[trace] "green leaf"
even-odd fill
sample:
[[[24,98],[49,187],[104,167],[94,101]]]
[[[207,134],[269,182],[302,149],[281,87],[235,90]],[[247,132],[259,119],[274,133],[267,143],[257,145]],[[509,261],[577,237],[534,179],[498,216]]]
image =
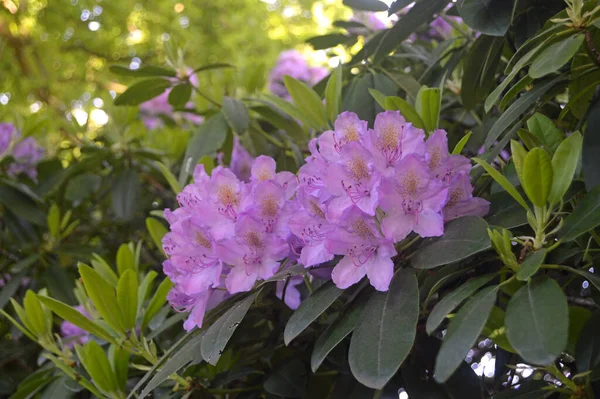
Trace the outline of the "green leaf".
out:
[[[1,288],[0,293],[0,309],[3,309],[9,301],[9,299],[15,295],[21,286],[22,279],[28,274],[24,271],[16,275],[12,275],[10,280]]]
[[[522,186],[531,202],[538,207],[543,207],[546,203],[552,187],[553,177],[553,169],[551,161],[546,151],[540,148],[535,148],[527,154],[523,163],[523,177]]]
[[[600,185],[595,187],[592,191],[588,192],[586,196],[578,203],[572,213],[564,219],[564,224],[559,233],[559,237],[564,241],[570,241],[583,234],[600,225]]]
[[[171,188],[176,195],[180,193],[182,190],[181,186],[177,180],[177,179],[169,169],[164,164],[160,162],[156,162],[156,164],[165,178],[169,184]]]
[[[333,71],[330,76],[326,86],[325,92],[326,106],[330,122],[334,122],[339,114],[341,109],[342,90],[343,82],[343,73],[342,64],[340,63]]]
[[[260,293],[260,290],[235,304],[215,322],[209,327],[205,334],[201,344],[201,355],[210,365],[216,365],[228,342],[238,326],[242,321],[247,312]]]
[[[109,359],[113,369],[117,382],[117,386],[120,391],[125,392],[127,382],[129,362],[130,355],[128,351],[116,345],[111,345],[109,348]]]
[[[149,216],[146,220],[146,226],[155,245],[159,249],[164,253],[162,246],[162,239],[168,231],[166,227],[158,220]]]
[[[108,283],[93,269],[83,263],[79,263],[78,268],[86,290],[94,306],[102,318],[113,328],[118,332],[125,333],[126,328],[124,323],[123,316],[117,302],[115,292],[112,286]]]
[[[428,88],[427,86],[423,86],[417,95],[416,104],[416,109],[424,123],[427,132],[431,133],[438,128],[441,105],[441,91],[437,88]]]
[[[0,204],[3,204],[18,217],[40,226],[45,226],[47,222],[45,213],[41,210],[32,198],[16,188],[8,185],[2,185],[0,182]]]
[[[86,343],[83,347],[76,346],[76,350],[80,360],[96,386],[105,393],[114,393],[118,391],[118,384],[117,379],[112,369],[105,353],[98,343],[92,340]]]
[[[135,270],[134,259],[134,255],[130,247],[126,244],[121,244],[117,252],[117,256],[116,260],[118,273],[121,275],[128,269]]]
[[[48,212],[47,219],[48,229],[52,237],[58,237],[60,233],[60,209],[54,202],[50,208]]]
[[[167,295],[171,288],[172,288],[173,284],[167,276],[161,283],[157,289],[153,297],[147,307],[144,314],[142,322],[142,329],[144,329],[152,319],[159,311],[163,305],[166,301]]]
[[[377,12],[386,11],[388,10],[388,6],[384,2],[377,0],[343,0],[343,4],[347,6],[357,10]]]
[[[123,273],[122,273],[118,283],[116,291],[117,297],[117,302],[121,310],[123,315],[125,328],[129,330],[135,327],[138,304],[138,285],[136,272],[132,269],[128,269]]]
[[[301,303],[297,310],[295,310],[285,327],[284,334],[284,343],[287,345],[304,330],[325,311],[329,308],[344,291],[338,288],[330,281],[319,288]]]
[[[561,75],[550,81],[541,82],[528,92],[519,97],[497,120],[490,130],[487,136],[484,144],[486,149],[492,147],[501,134],[507,130],[524,114],[537,102],[539,98],[543,96],[554,87],[563,81],[564,77]]]
[[[235,66],[228,63],[212,63],[214,64],[209,64],[201,66],[202,67],[195,68],[191,74],[195,74],[197,72],[207,71],[216,69],[231,68],[235,68]]]
[[[157,387],[171,375],[175,373],[193,360],[197,358],[198,349],[204,336],[204,332],[201,332],[187,342],[174,354],[166,362],[155,374],[149,372],[146,374],[153,377],[144,388],[140,394],[139,398],[145,398]],[[130,396],[138,389],[136,387]]]
[[[255,106],[251,109],[261,115],[265,120],[276,128],[286,131],[291,138],[298,143],[303,143],[307,141],[308,137],[300,125],[295,120],[286,117],[281,113],[270,106]],[[287,104],[292,105],[284,101]]]
[[[264,384],[264,390],[270,394],[290,398],[303,398],[305,393],[307,382],[307,371],[301,360],[296,358],[276,369],[274,371],[267,379]]]
[[[396,23],[391,29],[387,30],[378,45],[375,52],[374,59],[374,64],[379,64],[386,56],[397,48],[413,33],[417,31],[422,25],[430,23],[434,18],[434,14],[440,12],[449,2],[449,0],[429,0],[418,2],[410,9],[406,15],[402,17],[402,23]],[[376,36],[370,39],[375,40]],[[367,42],[365,49],[369,44]]]
[[[460,140],[455,146],[452,152],[452,155],[460,155],[473,133],[470,131],[465,135],[460,139]]]
[[[96,192],[98,191],[102,182],[102,177],[89,173],[83,173],[85,174],[78,175],[68,181],[65,193],[65,198],[75,204],[78,204],[90,197]]]
[[[44,311],[40,302],[37,295],[31,290],[27,290],[24,300],[23,304],[27,317],[29,323],[33,332],[39,337],[44,335],[48,333],[50,329],[50,326],[45,316]]]
[[[523,182],[523,166],[526,155],[527,157],[527,152],[523,146],[519,142],[515,140],[511,140],[511,153],[513,161],[517,174],[519,178],[519,181]]]
[[[495,74],[498,67],[504,44],[504,38],[494,37],[482,35],[472,45],[467,56],[461,89],[461,98],[464,105],[469,109],[473,109],[479,105],[486,98],[495,82]]]
[[[311,357],[311,366],[313,373],[317,370],[330,352],[347,336],[353,331],[357,324],[361,313],[364,308],[364,303],[359,304],[351,303],[345,311],[322,333],[316,341],[314,347]]]
[[[357,36],[351,36],[341,33],[333,33],[329,34],[312,37],[305,41],[312,46],[314,50],[319,50],[328,49],[340,45],[345,45],[350,46],[357,42]]]
[[[134,169],[126,169],[117,177],[111,189],[112,203],[112,209],[118,219],[125,221],[129,221],[132,220],[139,205],[139,201],[141,189],[139,177],[137,173]]]
[[[582,162],[582,167],[584,176],[584,180],[587,190],[590,191],[599,186],[600,186],[600,158],[598,155],[600,152],[600,134],[597,133],[600,131],[600,101],[597,101],[591,105],[588,111],[587,125],[583,139]]]
[[[521,281],[528,281],[536,273],[543,262],[545,258],[547,250],[543,248],[527,256],[527,257],[520,266],[516,274],[516,278]]]
[[[382,108],[387,109],[386,104],[386,99],[389,98],[382,93],[374,89],[368,88],[369,92],[371,95],[375,100]]]
[[[551,153],[554,153],[558,146],[564,139],[563,135],[549,118],[539,113],[535,113],[527,122],[528,130],[539,138],[544,143]]]
[[[568,336],[568,306],[566,298],[557,282],[547,277],[543,276],[531,280],[512,297],[507,307],[505,320],[507,337],[512,346],[523,358],[527,362],[537,365],[547,365],[552,363],[566,347]]]
[[[450,322],[441,347],[438,353],[435,365],[434,374],[435,379],[438,383],[442,383],[448,380],[464,359],[469,350],[473,347],[477,339],[480,335],[487,321],[496,300],[498,286],[492,286],[483,289],[462,306],[456,315]]]
[[[385,109],[390,110],[399,110],[402,115],[407,121],[411,123],[417,128],[421,129],[425,129],[425,124],[421,117],[415,108],[406,101],[399,97],[392,96],[386,98],[385,103]]]
[[[503,176],[500,172],[483,160],[478,158],[473,158],[474,161],[481,165],[490,176],[503,188],[525,209],[529,209],[529,207],[523,198],[513,185],[509,182],[507,178]]]
[[[369,72],[361,76],[354,79],[345,89],[343,97],[342,111],[348,111],[356,113],[360,119],[366,121],[372,126],[378,113],[382,112],[383,110],[370,94],[368,89],[373,89],[378,91],[387,96],[393,95],[397,95],[397,90],[392,81],[387,76],[380,74]]]
[[[283,77],[285,86],[293,100],[294,103],[301,113],[306,116],[313,126],[316,126],[322,129],[328,125],[327,112],[318,94],[304,83],[287,75]]]
[[[58,377],[50,375],[50,370],[46,368],[44,369],[40,369],[30,374],[21,382],[19,384],[15,393],[11,395],[9,399],[27,399],[36,397],[36,393],[40,391],[50,383]]]
[[[572,59],[583,43],[584,38],[584,34],[576,34],[565,39],[548,47],[537,56],[533,62],[529,70],[529,74],[532,78],[537,79],[545,76],[556,71]]]
[[[130,69],[126,67],[117,65],[113,65],[109,67],[110,72],[114,73],[118,75],[126,76],[141,77],[154,77],[158,76],[169,77],[176,77],[176,71],[159,67],[153,66],[142,67],[137,69]]]
[[[98,274],[100,274],[112,287],[116,287],[118,281],[118,277],[110,265],[101,257],[97,254],[93,253],[92,256],[91,264]]]
[[[171,82],[169,80],[161,78],[151,78],[136,83],[128,88],[126,91],[116,98],[114,103],[118,106],[123,105],[138,105],[160,95],[171,86]]]
[[[485,250],[489,249],[491,245],[487,231],[488,224],[481,218],[474,216],[467,216],[451,220],[445,227],[444,236],[431,240],[420,247],[414,254],[411,261],[411,265],[415,268],[420,269],[428,269],[444,265],[458,261]]]
[[[459,0],[457,4],[458,12],[464,21],[469,27],[486,35],[495,36],[504,36],[511,24],[516,4],[516,0]]]
[[[553,156],[552,160],[552,164],[554,175],[552,186],[548,200],[552,204],[559,204],[570,186],[578,166],[582,148],[583,139],[579,132],[575,132],[560,143]]]
[[[188,178],[192,173],[196,165],[201,158],[206,155],[211,155],[217,151],[222,145],[227,135],[228,129],[228,125],[222,112],[218,112],[203,123],[193,135],[189,141],[184,158],[179,178],[179,184],[182,185],[186,183]]]
[[[396,273],[388,292],[374,292],[362,312],[360,318],[352,336],[348,358],[351,371],[355,378],[364,385],[380,390],[394,376],[411,349],[415,338],[419,309],[419,296],[418,283],[415,275],[411,270],[403,269]]]
[[[101,327],[75,309],[61,302],[49,297],[38,295],[39,300],[46,306],[63,319],[102,339],[109,342],[115,343],[114,339]]]
[[[248,130],[250,122],[250,118],[248,110],[243,102],[233,98],[225,96],[222,101],[222,106],[223,114],[229,125],[234,132],[241,134]]]
[[[181,108],[185,107],[187,103],[190,99],[192,92],[192,86],[187,83],[183,83],[173,87],[168,96],[168,102],[172,107],[177,108]]]
[[[578,372],[583,372],[593,370],[600,362],[600,337],[598,334],[600,327],[600,313],[595,313],[587,322],[579,335],[576,346],[575,356]]]
[[[465,300],[470,297],[483,286],[492,280],[495,276],[495,274],[489,274],[469,280],[458,288],[447,295],[433,308],[426,322],[426,332],[430,335],[437,329],[447,315],[451,312]]]

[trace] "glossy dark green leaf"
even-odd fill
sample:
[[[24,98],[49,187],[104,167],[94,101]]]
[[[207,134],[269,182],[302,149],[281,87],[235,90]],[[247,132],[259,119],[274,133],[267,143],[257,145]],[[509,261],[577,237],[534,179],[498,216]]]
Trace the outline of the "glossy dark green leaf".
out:
[[[548,199],[551,204],[558,204],[561,200],[571,185],[578,166],[582,149],[583,138],[579,132],[575,132],[560,143],[553,156],[552,160],[552,164],[554,176],[551,191]]]
[[[550,81],[541,82],[528,92],[519,97],[498,119],[489,132],[485,141],[485,148],[491,148],[498,138],[506,131],[524,114],[537,102],[539,98],[543,96],[555,86],[564,80],[564,77],[560,76]]]
[[[535,58],[529,70],[529,74],[532,78],[537,79],[545,76],[556,71],[572,59],[575,54],[580,48],[584,39],[584,34],[578,34],[566,38],[560,42],[552,44],[538,55]]]
[[[592,318],[593,312],[585,308],[577,306],[569,306],[569,335],[568,342],[566,350],[569,354],[574,354],[576,359],[579,357],[576,352],[576,346],[581,333],[588,322]]]
[[[495,81],[495,74],[497,70],[504,45],[504,38],[501,38],[482,35],[472,45],[467,55],[461,89],[461,98],[463,103],[467,108],[472,109],[479,105],[486,98],[493,86]]]
[[[358,40],[355,36],[351,36],[341,33],[333,33],[324,35],[312,37],[305,41],[312,46],[316,50],[321,50],[326,49],[340,45],[346,45],[350,46]]]
[[[101,177],[91,173],[86,173],[74,177],[68,182],[65,194],[65,198],[76,205],[87,199],[100,189],[101,181],[102,181]]]
[[[169,69],[153,66],[142,67],[137,69],[130,69],[126,67],[117,65],[114,65],[109,68],[110,72],[114,73],[118,75],[126,76],[141,77],[155,77],[159,76],[168,77],[176,77],[176,71]]]
[[[402,42],[408,38],[412,34],[422,25],[430,23],[433,19],[435,14],[443,9],[448,4],[450,0],[429,0],[418,2],[410,9],[406,15],[402,17],[402,23],[396,23],[392,28],[388,30],[378,44],[375,52],[374,61],[377,65],[390,53],[400,46]]]
[[[411,0],[395,0],[390,6],[388,11],[388,15],[392,15],[397,13],[408,6],[414,2]]]
[[[209,64],[198,67],[194,69],[192,73],[207,71],[217,69],[231,68],[235,68],[235,66],[227,63],[212,63],[214,64]]]
[[[507,336],[511,345],[523,358],[527,362],[538,365],[547,365],[554,361],[566,347],[568,336],[568,306],[566,298],[561,288],[556,281],[544,276],[531,280],[512,297],[507,307],[505,320]]]
[[[600,101],[597,101],[591,105],[588,112],[587,127],[583,138],[582,165],[585,185],[588,191],[590,191],[600,186],[600,157],[597,155],[600,154]]]
[[[564,224],[559,233],[559,237],[564,241],[570,241],[596,227],[600,224],[600,185],[597,186],[578,202],[573,212],[564,219]]]
[[[495,304],[498,286],[492,286],[483,289],[462,306],[455,316],[450,322],[441,347],[436,360],[434,372],[435,380],[441,383],[447,381],[463,361],[467,353],[473,346],[480,335],[486,323],[492,309]]]
[[[487,231],[488,224],[481,218],[474,216],[466,216],[454,220],[448,223],[445,227],[445,231],[442,237],[434,239],[420,247],[411,259],[412,266],[418,269],[428,269],[452,263],[466,258],[479,252],[489,249],[491,245]]]
[[[600,364],[600,336],[597,334],[600,329],[600,314],[596,312],[588,321],[580,332],[576,347],[575,357],[578,371],[583,372],[591,370]]]
[[[222,145],[225,140],[229,128],[223,113],[219,112],[211,117],[202,124],[189,140],[179,178],[179,184],[182,185],[186,183],[187,179],[193,172],[196,165],[201,158],[206,155],[211,155],[217,151]]]
[[[244,103],[239,100],[229,97],[225,96],[222,102],[223,110],[223,114],[229,125],[234,132],[241,134],[246,131],[249,127],[250,119],[248,111]]]
[[[333,304],[338,297],[343,293],[343,290],[338,288],[330,281],[322,286],[302,302],[298,308],[294,312],[286,325],[284,332],[284,342],[287,345]]]
[[[552,164],[547,152],[540,148],[535,148],[526,155],[523,164],[523,175],[522,186],[531,202],[538,207],[542,207],[545,205],[551,190],[554,176]]]
[[[330,122],[334,122],[340,112],[341,106],[342,95],[343,77],[343,73],[342,64],[340,63],[333,71],[330,76],[326,86],[325,92],[326,106]]]
[[[473,295],[479,289],[490,281],[491,281],[495,274],[489,274],[472,279],[462,285],[458,288],[447,295],[433,308],[427,320],[426,327],[427,333],[431,335],[439,326],[447,315],[451,312],[465,300]]]
[[[291,398],[302,398],[305,392],[307,381],[307,371],[305,365],[298,359],[292,359],[289,363],[277,368],[267,379],[264,384],[265,391],[271,394]]]
[[[534,275],[538,270],[540,266],[543,262],[545,258],[547,250],[543,248],[527,256],[517,271],[516,276],[518,280],[522,281],[526,281]]]
[[[564,139],[564,135],[560,132],[551,119],[544,115],[536,112],[532,117],[528,119],[527,124],[528,130],[539,138],[552,153],[556,150],[558,146]]]
[[[459,0],[457,3],[458,10],[460,15],[466,24],[473,29],[487,35],[494,36],[504,36],[511,25],[514,11],[517,1],[515,0]]]
[[[0,182],[0,204],[3,204],[17,216],[32,223],[42,226],[46,226],[46,214],[41,210],[33,199],[15,188],[7,185],[2,185]]]
[[[419,296],[417,279],[412,271],[405,269],[398,272],[392,281],[390,288],[387,292],[377,292],[373,293],[366,306],[353,333],[350,346],[348,359],[352,373],[359,382],[371,388],[380,389],[393,377],[410,351],[414,342],[419,311]]]
[[[384,2],[377,0],[343,0],[343,4],[354,9],[359,10],[366,11],[379,12],[388,10],[388,6]]]
[[[384,75],[369,72],[360,77],[354,79],[343,96],[342,110],[356,113],[360,119],[367,121],[371,127],[377,114],[383,111],[383,109],[370,94],[369,89],[374,89],[386,96],[392,96],[397,94],[396,89],[392,81]]]
[[[241,322],[252,304],[256,299],[260,290],[238,302],[234,305],[214,323],[207,330],[201,344],[201,352],[202,356],[209,364],[216,365],[228,342],[238,326]]]
[[[126,169],[119,175],[117,177],[111,189],[112,209],[116,217],[123,221],[129,221],[133,219],[138,208],[141,194],[141,185],[139,177],[137,173],[134,169]]]
[[[151,78],[138,82],[131,86],[123,93],[115,99],[115,105],[138,105],[162,94],[165,90],[171,86],[171,82],[169,80],[161,78]]]
[[[26,275],[26,272],[22,272],[16,275],[12,275],[10,280],[6,282],[4,286],[0,290],[0,309],[3,309],[9,301],[10,298],[13,297],[21,286],[21,282]]]
[[[149,374],[153,376],[140,394],[139,398],[145,398],[156,388],[170,376],[198,357],[199,348],[205,332],[201,332],[189,340],[174,354],[170,357],[166,361],[155,374]]]
[[[311,368],[313,372],[315,372],[331,351],[347,336],[354,330],[364,307],[353,303],[350,306],[347,311],[343,312],[319,337],[315,343],[311,358]]]
[[[191,97],[192,93],[192,86],[186,83],[182,83],[175,86],[170,92],[168,96],[168,103],[175,108],[181,108],[186,106]]]

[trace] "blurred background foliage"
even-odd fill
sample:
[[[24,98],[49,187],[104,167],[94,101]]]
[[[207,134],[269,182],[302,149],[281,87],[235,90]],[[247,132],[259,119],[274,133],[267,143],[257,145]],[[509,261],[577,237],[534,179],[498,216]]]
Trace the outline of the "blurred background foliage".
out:
[[[183,64],[193,68],[217,62],[231,63],[237,69],[223,69],[202,73],[199,84],[215,98],[238,91],[261,90],[268,72],[280,51],[302,44],[307,38],[328,32],[334,20],[351,18],[352,11],[342,5],[342,0],[163,0],[159,1],[45,0],[1,0],[0,5],[0,120],[17,123],[25,135],[33,134],[45,144],[51,154],[75,139],[94,139],[98,128],[108,123],[108,114],[118,117],[110,108],[114,97],[125,89],[131,82],[129,78],[115,75],[108,70],[111,65],[122,65],[133,69],[148,65],[165,65],[170,48],[184,47]],[[138,134],[146,137],[146,146],[165,149],[164,134],[146,134],[140,123]],[[326,65],[332,52],[315,52],[307,45],[303,45],[315,65]],[[196,99],[198,109],[206,108],[201,99]],[[334,52],[344,57],[344,49],[340,46]],[[181,149],[177,145],[171,151],[178,153]],[[75,155],[66,153],[63,159]]]

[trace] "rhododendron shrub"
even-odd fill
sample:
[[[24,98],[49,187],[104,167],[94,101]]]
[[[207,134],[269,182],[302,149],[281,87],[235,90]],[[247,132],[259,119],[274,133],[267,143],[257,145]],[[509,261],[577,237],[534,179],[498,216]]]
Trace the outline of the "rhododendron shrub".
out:
[[[60,104],[53,85],[33,90],[23,119],[9,94],[0,92],[0,156],[0,397],[195,398],[531,398],[586,399],[600,396],[598,342],[600,187],[598,75],[600,71],[600,7],[593,0],[501,1],[438,0],[317,2],[310,10],[299,8],[309,3],[283,0],[264,5],[291,22],[312,15],[325,25],[334,14],[329,32],[282,52],[269,76],[252,62],[234,67],[227,58],[199,66],[165,34],[157,48],[129,66],[110,65],[115,78],[88,95],[110,88],[119,91],[102,127],[96,125],[100,109],[92,109],[83,125],[85,103]],[[36,42],[38,25],[14,31],[11,21],[4,56]],[[175,4],[182,29],[196,30],[192,5]],[[22,8],[5,2],[11,18],[24,21]],[[330,71],[309,66],[310,57],[333,67]],[[103,67],[94,46],[93,72]],[[187,51],[212,59],[201,47]],[[145,19],[136,7],[133,25]],[[231,22],[227,13],[218,16],[225,27]],[[270,51],[257,55],[267,65]],[[37,54],[22,51],[20,61]],[[74,43],[83,43],[76,29]],[[273,41],[273,53],[283,50]]]

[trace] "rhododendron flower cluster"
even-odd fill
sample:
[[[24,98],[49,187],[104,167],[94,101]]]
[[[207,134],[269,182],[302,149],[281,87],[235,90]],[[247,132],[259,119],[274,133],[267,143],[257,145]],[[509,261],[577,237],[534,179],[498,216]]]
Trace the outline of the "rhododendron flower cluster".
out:
[[[8,165],[6,172],[10,177],[14,177],[20,174],[25,173],[31,180],[36,180],[38,172],[36,166],[44,156],[45,150],[38,144],[36,139],[31,136],[19,141],[20,135],[15,126],[9,123],[0,123],[0,159],[10,155],[14,161]]]
[[[297,80],[304,81],[308,86],[313,86],[327,76],[328,72],[326,68],[320,67],[310,67],[302,54],[295,50],[287,50],[280,54],[274,67],[270,72],[268,85],[269,89],[273,94],[291,102],[291,97],[284,84],[284,76],[289,76]]]
[[[201,164],[195,168],[194,181],[178,195],[179,209],[164,212],[172,230],[163,238],[163,247],[169,259],[164,264],[164,270],[175,285],[167,298],[175,308],[192,312],[185,324],[186,330],[201,325],[204,312],[227,295],[251,290],[257,281],[271,278],[288,259],[287,265],[296,261],[308,268],[333,260],[336,255],[341,257],[330,276],[339,288],[347,288],[367,276],[372,286],[379,291],[387,291],[394,272],[395,245],[414,232],[422,237],[443,236],[445,222],[462,215],[486,215],[489,204],[485,200],[473,197],[469,179],[470,161],[462,155],[449,155],[446,131],[437,130],[427,138],[423,130],[415,128],[395,110],[379,113],[372,129],[354,113],[346,112],[339,115],[332,129],[309,143],[310,154],[296,176],[289,172],[276,172],[275,160],[262,155],[251,163],[248,181],[243,181],[229,169],[219,165],[209,177]],[[297,306],[300,295],[293,291],[290,306]],[[250,157],[238,148],[238,156]],[[283,287],[277,287],[281,296]]]

